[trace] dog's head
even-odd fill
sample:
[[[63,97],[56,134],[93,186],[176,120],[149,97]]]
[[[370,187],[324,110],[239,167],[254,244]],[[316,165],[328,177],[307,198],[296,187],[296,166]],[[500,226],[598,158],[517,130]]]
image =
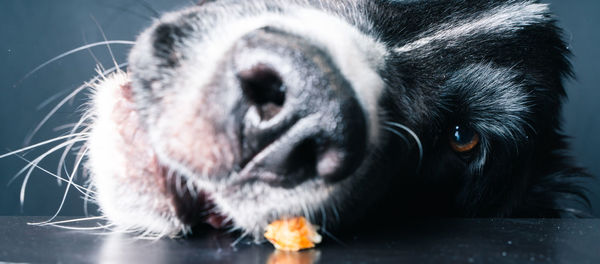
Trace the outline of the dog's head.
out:
[[[302,215],[319,224],[333,226],[356,219],[373,204],[384,204],[387,210],[402,210],[408,215],[419,214],[404,205],[450,215],[473,216],[550,215],[554,205],[548,176],[565,168],[554,151],[564,148],[558,129],[563,77],[569,72],[565,46],[546,5],[526,0],[486,1],[281,1],[273,0],[241,1],[222,0],[164,15],[139,37],[129,59],[129,73],[113,77],[99,85],[93,104],[94,113],[88,162],[102,211],[118,225],[171,235],[203,220],[219,227],[227,223],[257,235],[271,220]]]

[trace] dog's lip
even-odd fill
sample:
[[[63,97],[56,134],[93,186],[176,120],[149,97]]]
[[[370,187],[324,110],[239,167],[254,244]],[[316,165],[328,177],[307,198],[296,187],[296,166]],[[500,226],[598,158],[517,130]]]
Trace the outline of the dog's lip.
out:
[[[221,229],[232,225],[232,223],[230,219],[226,216],[225,215],[213,212],[211,212],[204,218],[204,223],[208,224],[214,228],[217,229]]]
[[[187,224],[194,225],[201,223],[207,224],[216,229],[221,229],[233,225],[229,217],[218,210],[216,203],[214,201],[210,192],[203,190],[196,193],[195,197],[187,197],[189,200],[178,200],[179,204],[175,206],[180,210],[185,210],[178,212],[178,218]],[[178,199],[186,199],[186,197],[180,197]]]
[[[191,180],[183,175],[178,175],[173,179],[169,180],[167,174],[170,169],[165,166],[161,166],[161,172],[165,180],[166,190],[173,204],[176,217],[185,224],[192,226],[199,224],[207,224],[216,229],[225,228],[232,225],[231,219],[220,211],[215,201],[213,192],[206,189],[188,188],[186,183]]]

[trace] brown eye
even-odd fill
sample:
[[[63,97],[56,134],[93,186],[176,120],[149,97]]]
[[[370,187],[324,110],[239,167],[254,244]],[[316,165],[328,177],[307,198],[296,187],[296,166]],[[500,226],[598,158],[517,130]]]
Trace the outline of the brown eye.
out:
[[[461,152],[461,153],[469,151],[476,147],[478,144],[480,139],[478,133],[472,129],[466,126],[458,125],[451,129],[450,138],[450,144],[453,149],[457,152]]]

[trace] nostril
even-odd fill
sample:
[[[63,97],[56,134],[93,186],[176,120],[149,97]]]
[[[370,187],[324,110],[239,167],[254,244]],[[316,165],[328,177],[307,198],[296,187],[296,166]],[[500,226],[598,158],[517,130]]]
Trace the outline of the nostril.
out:
[[[287,162],[284,164],[286,173],[288,177],[295,178],[300,178],[303,176],[312,175],[315,173],[315,169],[318,147],[315,141],[311,139],[306,139],[297,145],[287,158]],[[294,175],[303,175],[299,177],[298,176],[294,177]]]
[[[265,64],[259,63],[249,69],[238,72],[237,77],[238,78],[245,97],[256,107],[262,120],[268,120],[275,116],[281,109],[285,101],[285,94],[286,90],[283,81],[278,72],[271,67]]]

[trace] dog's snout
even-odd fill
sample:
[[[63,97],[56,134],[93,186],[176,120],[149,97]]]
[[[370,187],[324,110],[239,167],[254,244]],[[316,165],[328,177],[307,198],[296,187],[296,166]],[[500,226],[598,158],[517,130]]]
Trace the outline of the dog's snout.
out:
[[[350,175],[360,164],[365,154],[367,137],[367,124],[366,117],[351,85],[338,69],[327,52],[300,37],[268,28],[255,31],[240,40],[230,54],[230,70],[234,72],[237,89],[241,89],[242,100],[240,102],[246,110],[243,120],[240,134],[242,159],[240,164],[242,177],[267,179],[283,184],[294,184],[309,178],[320,177],[329,181],[336,181]]]

